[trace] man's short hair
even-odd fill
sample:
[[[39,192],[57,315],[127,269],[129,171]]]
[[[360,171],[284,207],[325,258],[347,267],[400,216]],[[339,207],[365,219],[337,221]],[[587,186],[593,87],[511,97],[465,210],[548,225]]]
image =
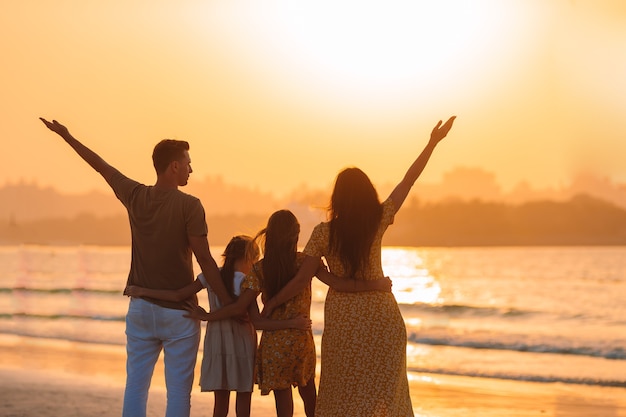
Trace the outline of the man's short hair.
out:
[[[152,154],[153,164],[157,174],[163,174],[171,162],[182,160],[185,156],[185,151],[189,151],[189,144],[187,141],[183,141],[171,139],[164,139],[155,146]]]

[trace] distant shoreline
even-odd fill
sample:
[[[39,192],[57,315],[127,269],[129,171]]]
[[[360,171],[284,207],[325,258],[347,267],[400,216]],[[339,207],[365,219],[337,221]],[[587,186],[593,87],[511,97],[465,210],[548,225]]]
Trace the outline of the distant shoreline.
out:
[[[382,244],[389,246],[436,247],[549,246],[626,246],[626,209],[606,201],[585,195],[578,195],[567,201],[533,201],[514,205],[496,202],[451,200],[434,203],[421,203],[417,201],[402,208],[386,233]],[[121,246],[130,244],[130,234],[126,213],[105,217],[84,213],[70,218],[60,217],[32,220],[0,219],[0,245],[30,244],[49,245],[82,245]],[[224,245],[236,234],[254,235],[264,226],[271,211],[264,214],[227,214],[206,216],[211,244]],[[290,208],[301,223],[300,244],[304,245],[314,226],[324,219],[318,213],[313,211],[305,205]]]

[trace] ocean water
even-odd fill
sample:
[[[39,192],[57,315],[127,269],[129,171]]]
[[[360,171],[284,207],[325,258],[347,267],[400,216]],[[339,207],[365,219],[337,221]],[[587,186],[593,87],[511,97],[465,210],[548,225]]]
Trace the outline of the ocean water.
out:
[[[383,268],[393,281],[393,290],[407,326],[407,364],[410,378],[419,378],[425,374],[444,374],[551,383],[556,382],[574,384],[582,388],[587,385],[626,387],[626,247],[553,247],[439,248],[384,247],[383,252]],[[128,247],[0,246],[0,334],[22,335],[45,339],[59,339],[101,344],[125,344],[124,320],[128,299],[122,295],[130,259]],[[323,329],[323,309],[326,286],[314,279],[312,311],[313,328],[318,346]],[[199,295],[202,306],[209,306],[204,293]],[[214,254],[218,260],[222,248],[214,247]]]

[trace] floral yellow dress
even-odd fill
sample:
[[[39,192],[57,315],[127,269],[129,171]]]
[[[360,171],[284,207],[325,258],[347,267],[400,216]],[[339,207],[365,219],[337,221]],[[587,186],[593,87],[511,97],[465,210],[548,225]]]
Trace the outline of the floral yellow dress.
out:
[[[354,293],[338,292],[329,287],[325,302],[324,329],[321,348],[321,372],[315,416],[320,417],[374,417],[398,417],[413,416],[406,369],[406,350],[407,336],[404,322],[393,294],[382,292],[366,292]],[[392,200],[387,199],[383,204],[383,215],[370,254],[370,261],[367,270],[355,278],[369,280],[384,278],[381,260],[381,243],[384,232],[393,221],[395,211]],[[306,255],[319,257],[324,255],[332,273],[339,276],[344,275],[344,269],[338,257],[329,252],[329,223],[322,223],[315,227],[304,251]]]
[[[264,330],[259,343],[255,364],[256,380],[262,395],[267,395],[271,390],[291,388],[293,386],[305,386],[315,376],[316,357],[315,346],[311,330],[284,329],[282,330]],[[274,310],[268,318],[282,320],[291,319],[302,316],[310,316],[311,298],[311,287],[309,284],[303,291]],[[241,285],[242,291],[247,288],[260,293],[263,286],[262,260],[255,264],[251,272],[244,280]],[[303,253],[298,253],[297,261],[299,267],[304,259]]]

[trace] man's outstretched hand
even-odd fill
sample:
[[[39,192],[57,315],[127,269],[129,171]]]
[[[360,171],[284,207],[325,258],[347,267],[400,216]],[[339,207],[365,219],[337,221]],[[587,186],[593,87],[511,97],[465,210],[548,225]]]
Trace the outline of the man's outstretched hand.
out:
[[[41,117],[39,119],[45,124],[47,128],[56,133],[65,139],[68,135],[69,137],[69,132],[67,128],[63,125],[58,122],[59,121],[54,120],[50,122],[45,119]]]

